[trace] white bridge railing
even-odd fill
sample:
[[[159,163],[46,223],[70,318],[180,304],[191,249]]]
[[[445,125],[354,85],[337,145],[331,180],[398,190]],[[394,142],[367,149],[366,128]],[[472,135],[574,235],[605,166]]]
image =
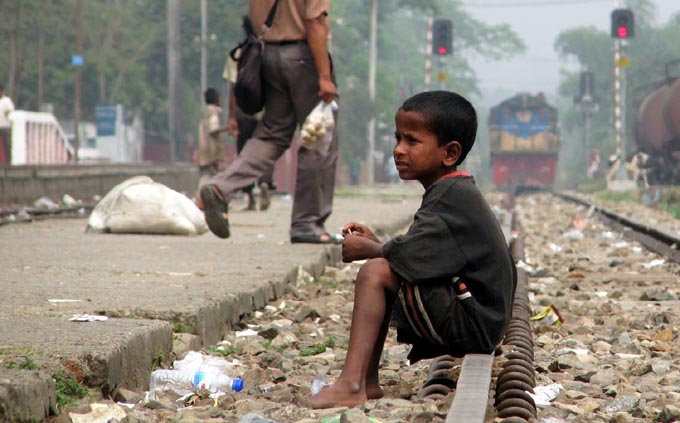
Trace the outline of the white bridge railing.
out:
[[[50,113],[43,113],[15,110],[9,115],[12,123],[12,165],[49,164],[64,164],[74,160],[75,154],[73,147],[68,143],[68,139],[56,118]]]

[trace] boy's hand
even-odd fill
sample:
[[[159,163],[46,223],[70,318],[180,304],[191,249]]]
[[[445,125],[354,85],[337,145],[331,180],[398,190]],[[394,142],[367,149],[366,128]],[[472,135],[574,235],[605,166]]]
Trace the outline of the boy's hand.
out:
[[[345,225],[342,230],[342,235],[346,237],[346,236],[351,234],[359,236],[365,237],[375,242],[379,243],[380,241],[370,229],[364,225],[356,222],[352,222]]]

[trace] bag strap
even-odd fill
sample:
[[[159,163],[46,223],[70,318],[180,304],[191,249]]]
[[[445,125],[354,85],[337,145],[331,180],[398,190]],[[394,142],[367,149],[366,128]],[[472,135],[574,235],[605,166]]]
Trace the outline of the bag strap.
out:
[[[274,16],[276,12],[279,0],[275,0],[268,14],[264,24],[266,27],[270,28],[273,22]]]
[[[267,29],[271,28],[275,15],[278,6],[279,0],[275,0],[270,9],[264,24],[267,28]],[[249,40],[251,36],[247,35],[245,39],[234,47],[229,53],[229,55],[233,60],[237,61],[236,52],[244,46]],[[261,39],[261,36],[256,38]],[[253,33],[252,35],[254,37],[255,37]]]

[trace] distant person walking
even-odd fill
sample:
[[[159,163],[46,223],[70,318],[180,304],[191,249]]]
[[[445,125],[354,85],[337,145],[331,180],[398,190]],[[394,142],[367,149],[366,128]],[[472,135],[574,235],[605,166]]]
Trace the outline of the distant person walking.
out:
[[[223,77],[230,85],[229,120],[228,124],[230,133],[236,140],[237,154],[240,154],[247,141],[252,137],[257,126],[264,112],[260,112],[254,115],[249,115],[240,110],[235,100],[233,90],[233,86],[236,81],[237,73],[237,62],[229,56],[224,68]],[[271,195],[276,189],[273,179],[274,167],[272,167],[257,179],[257,183],[260,190],[259,201],[259,209],[263,211],[269,208],[271,201]],[[256,205],[254,195],[254,183],[241,190],[248,196],[248,201],[247,210],[256,210]],[[246,35],[255,34],[248,16],[243,16],[243,28]],[[240,51],[237,51],[237,59]]]
[[[273,167],[275,162],[291,145],[295,131],[319,101],[330,102],[337,97],[331,61],[327,48],[327,41],[330,35],[330,25],[327,18],[330,8],[330,0],[249,0],[249,16],[256,33],[265,41],[262,72],[265,98],[264,115],[252,138],[247,141],[239,156],[223,171],[211,179],[200,190],[207,224],[214,234],[222,238],[229,238],[228,204],[234,194],[244,187],[256,182],[258,178]],[[338,238],[328,233],[324,225],[331,212],[338,154],[336,133],[328,151],[321,152],[301,147],[298,152],[298,165],[289,239],[293,243],[336,243]],[[272,25],[269,29],[263,25],[272,7],[276,7]]]
[[[10,97],[6,96],[4,92],[4,86],[0,84],[0,144],[3,148],[0,148],[0,163],[4,163],[11,164],[11,124],[9,117],[10,112],[14,111],[14,105]]]
[[[212,177],[224,168],[224,150],[223,143],[220,137],[220,133],[228,131],[228,125],[220,126],[220,117],[222,110],[220,103],[220,97],[218,91],[213,88],[208,88],[204,93],[205,106],[204,106],[199,124],[199,134],[198,157],[199,173],[200,177],[199,182],[199,188],[203,185]]]

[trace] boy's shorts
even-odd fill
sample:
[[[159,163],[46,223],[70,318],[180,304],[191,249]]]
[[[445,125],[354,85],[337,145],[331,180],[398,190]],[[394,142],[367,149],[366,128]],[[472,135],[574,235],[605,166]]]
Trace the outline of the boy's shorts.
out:
[[[434,283],[430,282],[416,285],[403,280],[392,310],[392,325],[397,328],[397,341],[414,345],[408,357],[410,363],[447,354],[456,357],[461,357],[468,353],[475,352],[489,353],[488,348],[483,347],[483,342],[478,331],[476,320],[471,318],[474,314],[478,304],[463,282],[457,277],[452,280]]]

